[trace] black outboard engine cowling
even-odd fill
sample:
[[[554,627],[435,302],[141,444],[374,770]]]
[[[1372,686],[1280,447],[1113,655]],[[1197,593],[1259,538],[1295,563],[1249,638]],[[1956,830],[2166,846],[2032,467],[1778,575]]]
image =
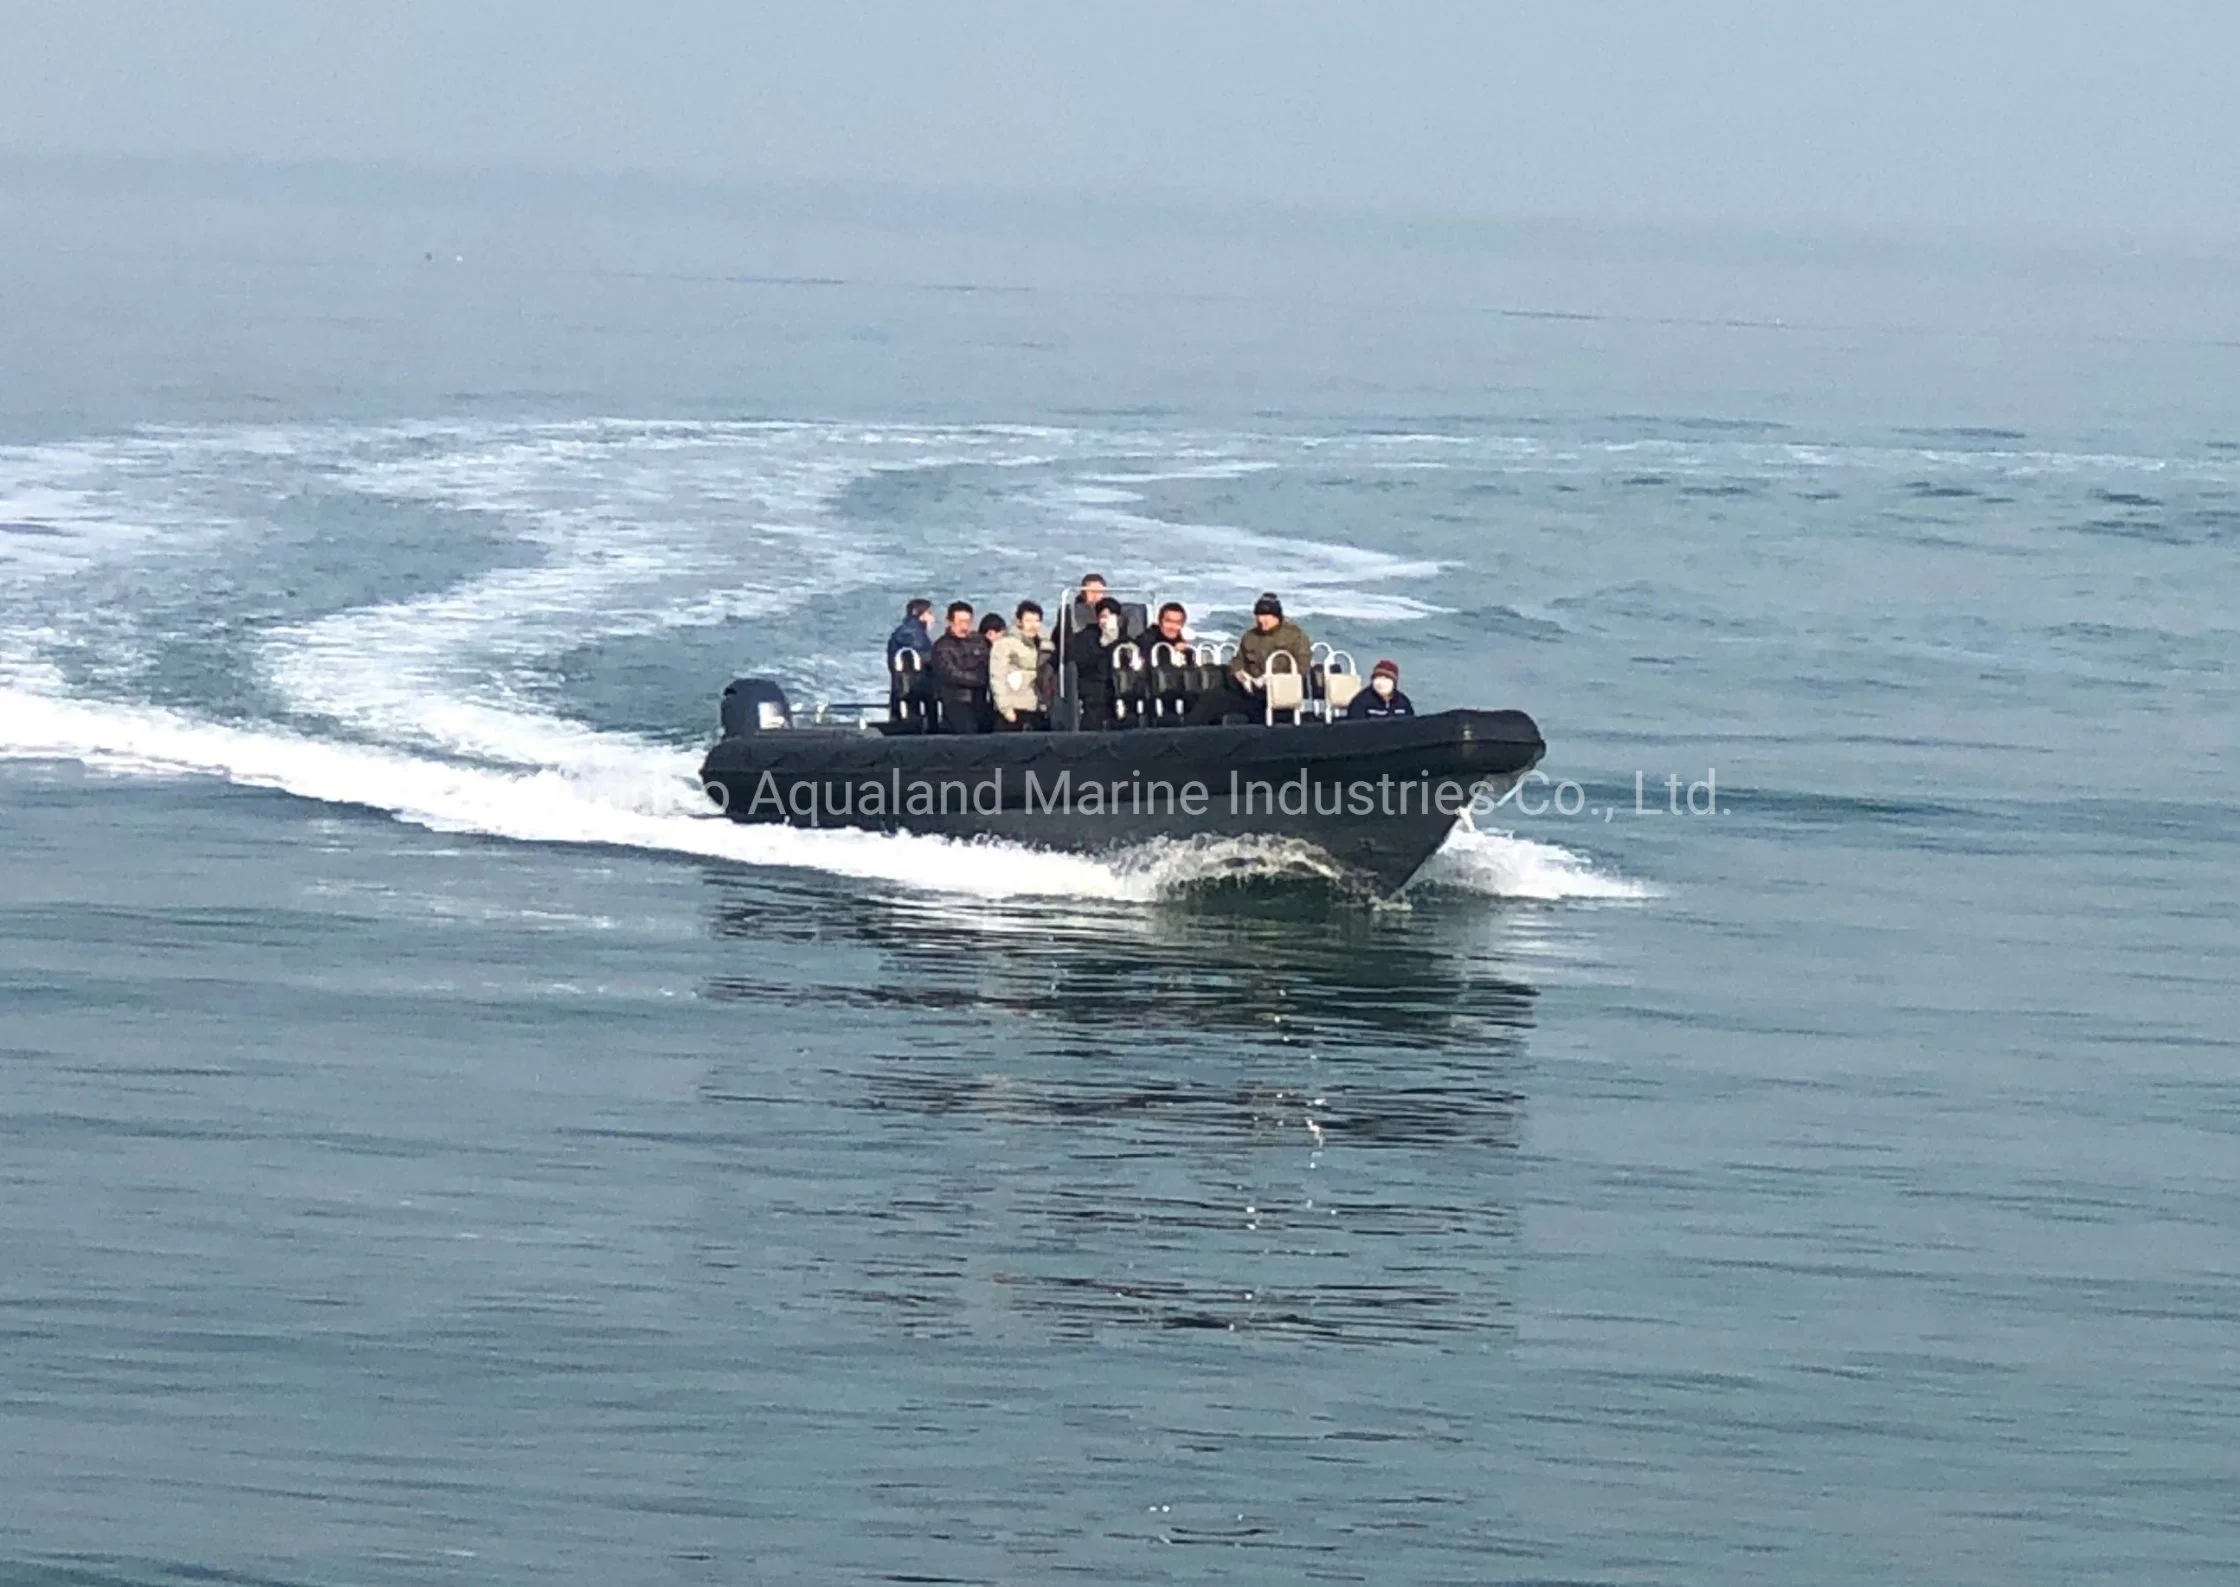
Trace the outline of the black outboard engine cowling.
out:
[[[737,737],[768,730],[787,728],[793,724],[789,700],[781,686],[772,680],[750,678],[734,680],[724,689],[720,710],[720,723],[724,738]]]

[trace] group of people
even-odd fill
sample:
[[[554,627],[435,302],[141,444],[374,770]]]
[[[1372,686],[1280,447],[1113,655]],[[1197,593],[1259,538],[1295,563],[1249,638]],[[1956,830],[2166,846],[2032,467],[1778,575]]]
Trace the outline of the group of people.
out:
[[[1043,630],[1044,610],[1033,600],[1019,602],[1010,625],[995,611],[976,621],[972,604],[961,600],[949,603],[944,629],[936,637],[932,601],[918,597],[907,603],[904,620],[888,638],[887,664],[896,681],[896,700],[913,695],[923,703],[938,702],[942,726],[949,732],[1026,731],[1048,727],[1048,708],[1054,692],[1054,646]],[[907,651],[917,657],[914,682],[897,669],[898,658]]]
[[[903,620],[889,636],[886,655],[897,704],[912,698],[922,707],[938,706],[940,728],[950,734],[1047,730],[1057,695],[1058,645],[1045,629],[1046,613],[1032,600],[1019,601],[1008,624],[998,611],[979,616],[970,602],[952,601],[937,635],[933,601],[922,597],[908,601]],[[1090,574],[1081,579],[1065,621],[1065,660],[1073,666],[1080,727],[1095,730],[1117,725],[1119,700],[1115,661],[1122,646],[1132,645],[1147,658],[1166,645],[1181,665],[1195,662],[1195,646],[1182,604],[1168,600],[1141,632],[1130,632],[1128,609],[1112,596],[1102,575]],[[1252,626],[1240,637],[1215,686],[1201,691],[1183,718],[1190,725],[1216,724],[1236,717],[1259,719],[1269,662],[1281,652],[1303,678],[1313,669],[1312,647],[1303,629],[1285,616],[1279,597],[1265,592],[1254,604]],[[1381,659],[1345,713],[1350,720],[1414,715],[1412,703],[1398,690],[1398,664]]]

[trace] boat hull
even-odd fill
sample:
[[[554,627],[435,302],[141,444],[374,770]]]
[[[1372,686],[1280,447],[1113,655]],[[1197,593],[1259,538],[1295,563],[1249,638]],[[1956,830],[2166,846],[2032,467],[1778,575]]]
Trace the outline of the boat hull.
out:
[[[1538,727],[1522,712],[1459,710],[1419,717],[1297,726],[1238,725],[1099,732],[897,737],[851,728],[800,727],[727,736],[710,750],[701,773],[711,801],[734,820],[995,839],[1068,852],[1103,853],[1163,840],[1258,838],[1304,842],[1377,891],[1398,891],[1444,840],[1475,793],[1498,796],[1516,785],[1546,753]]]

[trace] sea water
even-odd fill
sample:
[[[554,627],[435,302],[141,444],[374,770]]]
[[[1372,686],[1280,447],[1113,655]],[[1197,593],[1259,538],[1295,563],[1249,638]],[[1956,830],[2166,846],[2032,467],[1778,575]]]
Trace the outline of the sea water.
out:
[[[16,164],[0,199],[0,1578],[46,1582],[548,1580],[2211,1581],[2240,1570],[2240,1096],[2233,1032],[2240,304],[2229,259],[2037,241],[1809,237],[315,171]],[[694,775],[725,679],[769,674],[806,702],[877,697],[881,641],[907,596],[1046,602],[1091,568],[1233,634],[1261,589],[1362,664],[1390,655],[1419,706],[1521,706],[1549,738],[1546,776],[1454,838],[1399,904],[1372,905],[1286,851],[1184,846],[1103,857],[712,821]]]

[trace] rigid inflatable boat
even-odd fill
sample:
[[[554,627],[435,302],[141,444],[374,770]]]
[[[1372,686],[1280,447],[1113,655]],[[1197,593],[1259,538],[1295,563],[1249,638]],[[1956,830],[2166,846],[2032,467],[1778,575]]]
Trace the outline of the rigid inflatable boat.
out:
[[[724,692],[723,735],[706,756],[701,775],[710,801],[734,820],[984,838],[1069,852],[1101,853],[1164,840],[1273,837],[1311,844],[1366,886],[1386,895],[1399,890],[1440,846],[1474,801],[1506,795],[1540,762],[1546,748],[1534,720],[1520,711],[1459,709],[1418,716],[1349,721],[1317,677],[1293,688],[1291,708],[1261,720],[1183,727],[1179,714],[1143,708],[1114,727],[1086,731],[1057,710],[1052,731],[941,734],[912,718],[900,694],[885,706],[822,708],[797,718],[781,687],[766,679],[741,679]]]

